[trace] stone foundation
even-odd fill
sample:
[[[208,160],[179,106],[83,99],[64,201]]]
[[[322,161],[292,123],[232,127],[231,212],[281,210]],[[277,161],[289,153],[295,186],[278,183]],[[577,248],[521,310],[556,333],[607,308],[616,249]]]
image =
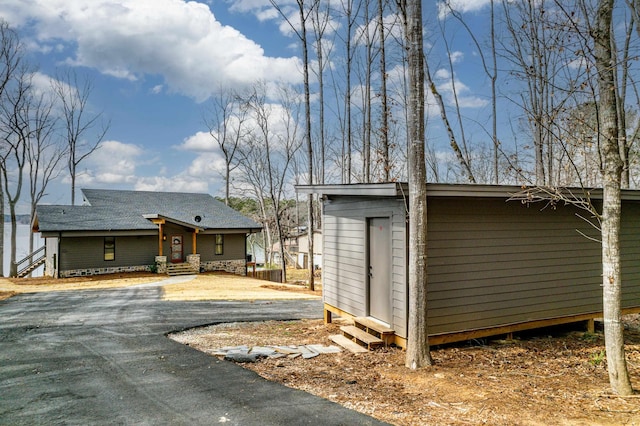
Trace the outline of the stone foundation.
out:
[[[155,258],[156,272],[159,274],[166,274],[167,270],[167,256],[156,256]]]
[[[119,267],[99,268],[94,268],[82,269],[59,271],[59,277],[62,278],[89,276],[106,274],[128,272],[151,272],[151,266],[147,265],[142,266],[123,266]]]
[[[201,262],[200,265],[203,271],[223,271],[234,274],[238,275],[247,276],[246,265],[246,261],[243,259],[240,260],[209,261]]]
[[[201,267],[200,254],[190,254],[188,255],[187,256],[186,263],[190,264],[192,267],[194,271],[199,272]]]

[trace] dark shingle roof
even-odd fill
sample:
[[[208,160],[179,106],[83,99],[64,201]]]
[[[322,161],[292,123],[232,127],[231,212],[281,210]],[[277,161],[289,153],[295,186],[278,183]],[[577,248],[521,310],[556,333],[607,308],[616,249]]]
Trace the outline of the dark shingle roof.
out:
[[[149,230],[158,228],[147,217],[157,216],[202,229],[258,229],[262,227],[252,220],[215,199],[210,194],[140,191],[84,189],[85,206],[37,205],[36,213],[40,232],[116,230]]]

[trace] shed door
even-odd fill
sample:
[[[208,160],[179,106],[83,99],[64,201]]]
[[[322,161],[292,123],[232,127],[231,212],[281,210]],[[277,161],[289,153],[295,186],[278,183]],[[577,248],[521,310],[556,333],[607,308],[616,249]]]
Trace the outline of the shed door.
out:
[[[368,258],[369,260],[368,271],[369,293],[368,291],[369,305],[369,315],[374,318],[388,324],[392,324],[392,301],[391,266],[391,247],[390,218],[370,218],[368,221]]]
[[[183,235],[171,235],[171,263],[182,263],[183,259]]]

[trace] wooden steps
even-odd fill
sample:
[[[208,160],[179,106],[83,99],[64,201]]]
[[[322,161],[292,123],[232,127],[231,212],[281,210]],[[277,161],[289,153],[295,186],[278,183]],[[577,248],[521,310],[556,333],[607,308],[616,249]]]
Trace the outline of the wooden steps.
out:
[[[355,326],[344,326],[339,328],[347,339],[348,338],[369,350],[379,347],[384,346],[383,340],[370,334]]]
[[[355,317],[354,320],[355,327],[357,327],[366,332],[377,337],[383,341],[385,346],[389,345],[393,342],[395,334],[394,330],[383,324],[374,319],[367,317]]]
[[[349,350],[356,353],[373,349],[387,346],[393,342],[395,333],[394,330],[372,318],[362,317],[355,317],[353,325],[339,327],[343,335],[331,336],[331,340]]]
[[[171,276],[186,275],[190,275],[198,273],[198,271],[195,271],[191,264],[187,263],[171,263],[167,265],[167,275]]]
[[[333,335],[329,337],[331,341],[353,353],[364,353],[369,352],[369,350],[361,346],[343,335]]]

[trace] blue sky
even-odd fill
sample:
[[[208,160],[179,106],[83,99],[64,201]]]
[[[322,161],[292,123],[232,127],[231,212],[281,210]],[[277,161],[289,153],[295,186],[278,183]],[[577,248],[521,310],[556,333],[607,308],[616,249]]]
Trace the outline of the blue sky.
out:
[[[221,155],[212,142],[207,149],[188,149],[186,145],[207,131],[202,119],[204,102],[220,87],[240,87],[258,80],[298,85],[301,81],[299,47],[287,32],[288,28],[267,0],[215,0],[186,2],[182,0],[3,0],[0,4],[0,16],[17,29],[32,61],[39,65],[42,85],[60,68],[71,67],[81,76],[87,76],[92,80],[94,88],[91,98],[91,110],[110,122],[109,130],[99,150],[81,165],[82,173],[78,179],[78,187],[205,192],[221,195],[222,179],[220,173]],[[69,180],[62,176],[53,185],[43,203],[70,203]],[[474,95],[472,77],[461,67],[458,77],[466,87],[470,109],[482,109],[487,103]],[[459,2],[460,8],[472,13],[488,5],[488,0],[468,0]],[[424,7],[432,22],[437,13],[436,2],[427,2]],[[466,52],[459,51],[457,62],[472,57],[471,48]],[[446,74],[445,69],[435,71]]]

